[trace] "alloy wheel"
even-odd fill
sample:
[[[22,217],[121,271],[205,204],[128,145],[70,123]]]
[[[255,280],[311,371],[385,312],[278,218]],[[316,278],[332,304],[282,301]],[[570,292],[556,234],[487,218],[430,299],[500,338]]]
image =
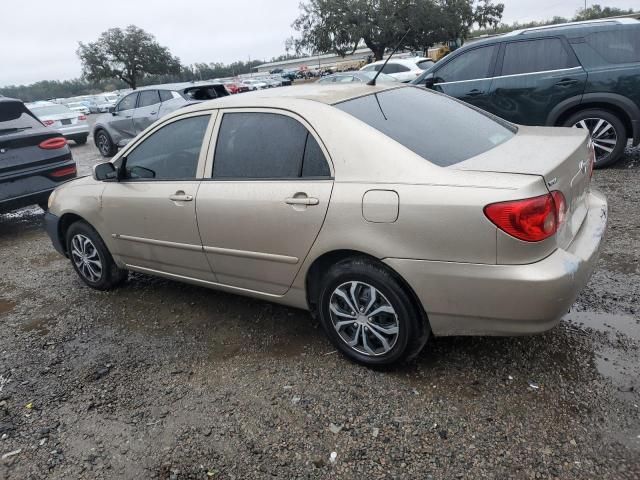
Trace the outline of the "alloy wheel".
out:
[[[108,155],[110,150],[109,140],[104,133],[100,133],[102,134],[99,134],[97,140],[97,144],[98,148],[103,155]]]
[[[74,263],[78,270],[85,279],[96,284],[102,278],[103,270],[103,266],[100,257],[96,248],[92,241],[87,236],[80,234],[76,234],[71,241],[71,255]]]
[[[385,296],[374,287],[366,283],[357,281],[351,281],[340,285],[331,294],[329,307],[332,325],[342,340],[351,348],[359,353],[369,356],[378,356],[383,355],[391,351],[398,340],[399,326],[399,320],[394,308]]]
[[[574,128],[579,128],[588,130],[595,148],[596,158],[596,163],[597,163],[609,155],[614,149],[618,141],[618,136],[616,131],[612,124],[601,118],[585,118],[574,124]]]

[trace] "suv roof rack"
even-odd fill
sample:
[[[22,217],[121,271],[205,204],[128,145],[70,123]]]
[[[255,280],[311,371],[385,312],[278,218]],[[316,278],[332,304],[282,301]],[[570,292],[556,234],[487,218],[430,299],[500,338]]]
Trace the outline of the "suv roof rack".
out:
[[[633,18],[606,18],[602,19],[584,21],[553,24],[516,30],[504,34],[504,36],[512,36],[521,35],[526,33],[551,29],[578,26],[584,26],[610,23],[611,24],[636,24],[640,23],[639,21]]]

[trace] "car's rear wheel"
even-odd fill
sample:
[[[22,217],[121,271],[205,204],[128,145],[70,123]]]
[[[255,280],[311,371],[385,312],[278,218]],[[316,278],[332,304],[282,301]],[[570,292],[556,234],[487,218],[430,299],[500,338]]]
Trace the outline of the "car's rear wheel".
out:
[[[79,221],[72,224],[66,232],[66,243],[68,255],[75,270],[85,284],[95,289],[102,290],[110,290],[127,279],[128,271],[118,268],[109,251],[99,235],[93,228],[83,221]]]
[[[602,168],[613,164],[619,160],[622,155],[627,144],[627,137],[626,130],[622,121],[614,114],[606,110],[600,109],[588,109],[576,113],[565,122],[565,126],[588,130],[594,144],[596,156],[595,168]]]
[[[95,135],[95,141],[96,145],[102,156],[106,157],[110,157],[114,156],[117,152],[117,146],[112,142],[111,138],[107,132],[103,130],[98,130]]]
[[[359,363],[369,366],[382,366],[409,359],[421,350],[429,334],[428,326],[420,311],[415,305],[409,294],[392,273],[383,266],[365,258],[357,258],[338,263],[330,268],[324,277],[318,304],[319,317],[325,331],[334,345],[349,358]]]

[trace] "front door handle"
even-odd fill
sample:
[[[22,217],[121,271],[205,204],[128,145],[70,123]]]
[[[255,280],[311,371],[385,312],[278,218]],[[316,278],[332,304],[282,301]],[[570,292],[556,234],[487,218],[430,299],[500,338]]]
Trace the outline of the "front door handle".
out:
[[[193,197],[192,195],[188,195],[183,191],[179,191],[174,194],[169,196],[170,201],[184,202],[188,202],[193,201]]]
[[[563,87],[576,85],[578,82],[577,80],[569,79],[563,79],[555,84],[558,86],[559,86]]]
[[[480,90],[476,89],[473,89],[466,94],[466,96],[473,97],[479,96],[483,94],[484,94],[484,92]]]
[[[310,206],[314,206],[319,204],[319,199],[311,197],[290,197],[285,200],[285,203],[289,205],[297,205]]]

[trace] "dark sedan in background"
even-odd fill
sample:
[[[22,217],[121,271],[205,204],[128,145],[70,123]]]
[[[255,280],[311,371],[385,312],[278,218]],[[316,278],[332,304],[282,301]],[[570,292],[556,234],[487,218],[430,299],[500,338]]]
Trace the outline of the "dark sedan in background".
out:
[[[30,205],[37,204],[46,210],[50,193],[59,185],[65,181],[76,177],[77,173],[76,165],[66,141],[61,133],[46,127],[29,111],[21,101],[0,96],[0,214]]]

